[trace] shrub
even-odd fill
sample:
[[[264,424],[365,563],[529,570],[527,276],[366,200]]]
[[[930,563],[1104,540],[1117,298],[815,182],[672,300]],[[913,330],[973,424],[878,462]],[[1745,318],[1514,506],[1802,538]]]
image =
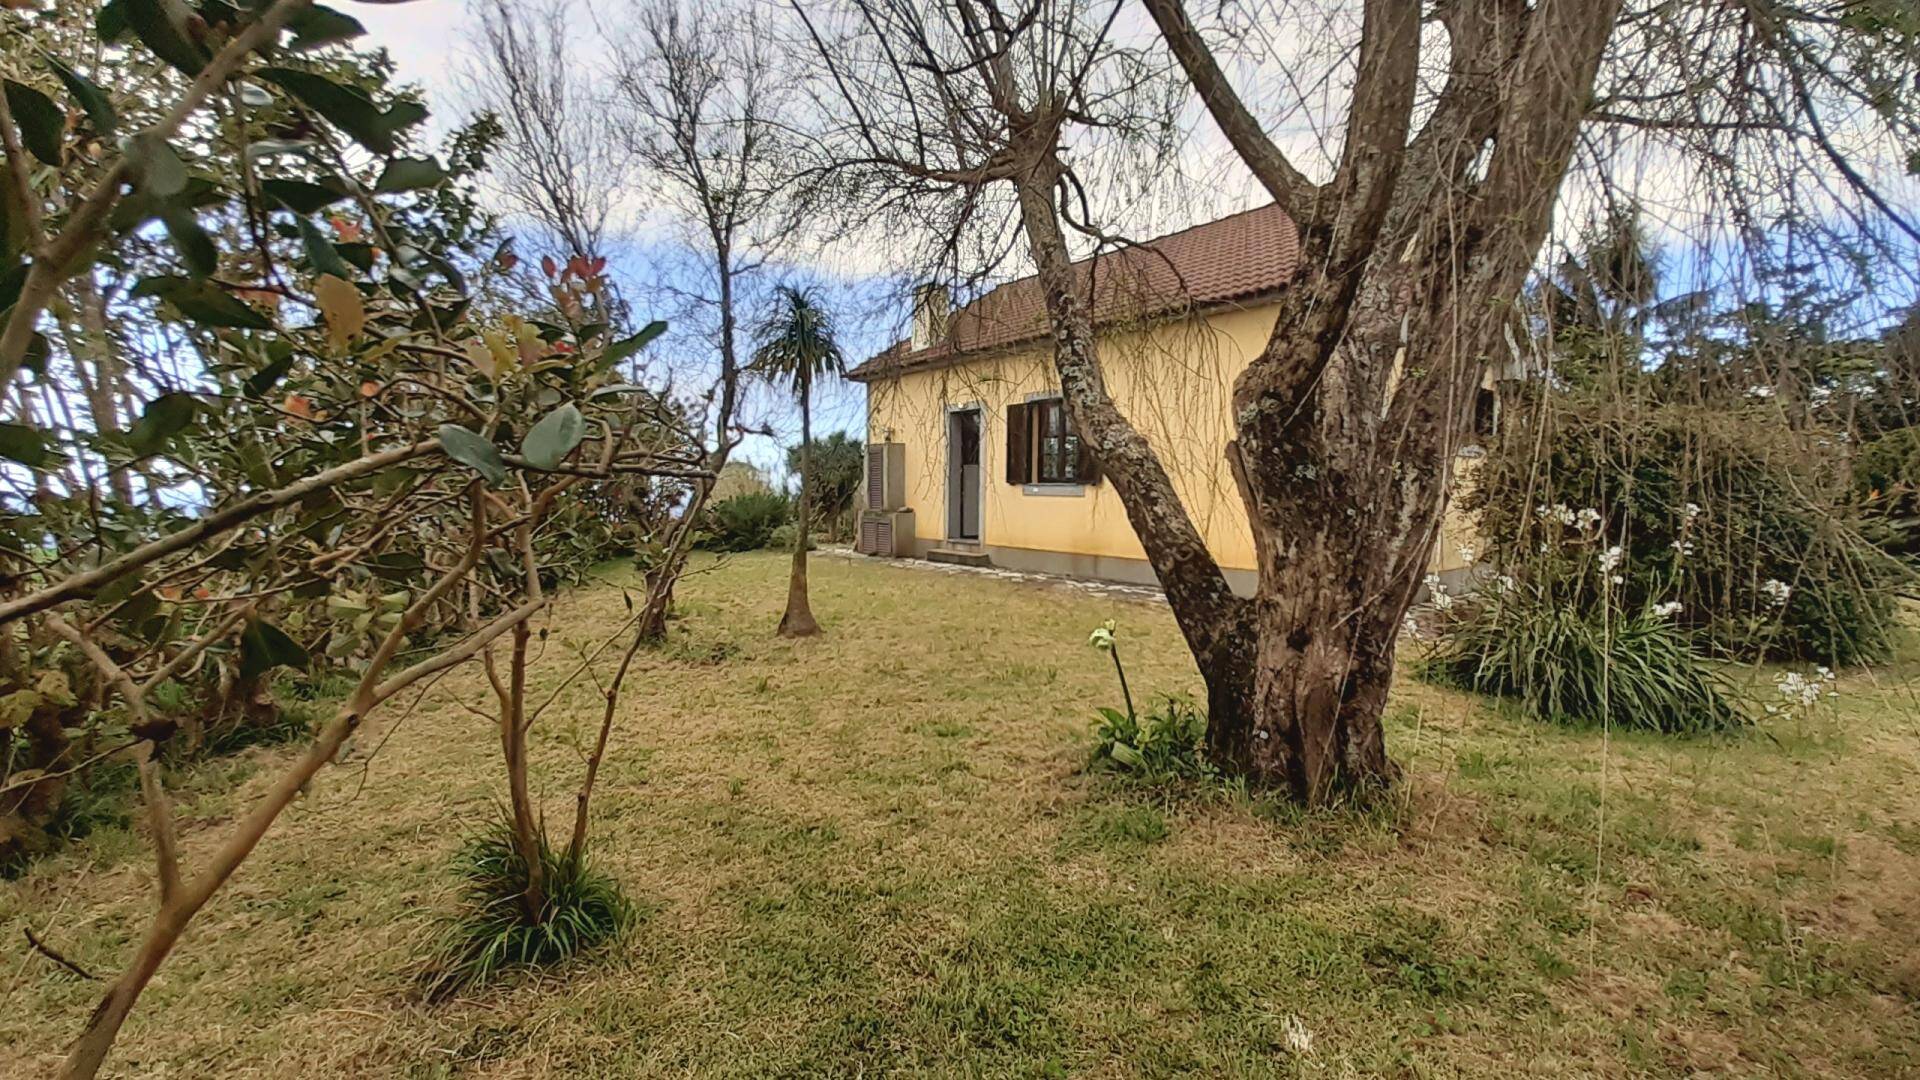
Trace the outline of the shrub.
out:
[[[737,552],[763,549],[771,545],[777,529],[788,521],[791,513],[790,499],[780,492],[764,491],[744,493],[714,502],[707,510],[702,546],[714,551]]]
[[[790,521],[775,528],[768,545],[776,550],[792,551],[795,539],[795,525]],[[810,536],[806,547],[810,551],[818,547]]]
[[[1920,556],[1920,427],[1895,430],[1863,446],[1855,459],[1853,473],[1854,491],[1869,529],[1869,536],[1886,551],[1908,557]]]
[[[1681,603],[1677,618],[1708,654],[1740,658],[1810,659],[1838,665],[1887,656],[1895,628],[1893,588],[1908,572],[1863,539],[1849,504],[1847,464],[1837,437],[1792,429],[1769,410],[1633,400],[1565,391],[1513,403],[1503,437],[1476,469],[1463,503],[1477,514],[1494,569],[1524,580],[1541,547],[1583,510],[1598,515],[1578,527],[1623,546],[1622,581],[1611,589],[1620,609],[1632,611],[1671,599]],[[1598,579],[1588,579],[1578,606],[1595,608]]]
[[[1451,605],[1438,645],[1418,666],[1424,677],[1470,690],[1517,698],[1540,719],[1569,724],[1602,724],[1672,733],[1699,733],[1733,728],[1745,722],[1719,673],[1695,652],[1687,632],[1674,622],[1670,610],[1644,604],[1609,615],[1603,604],[1582,603],[1563,577],[1553,582],[1528,581],[1488,587],[1477,598]]]
[[[462,896],[463,910],[449,923],[438,946],[435,966],[428,980],[428,993],[437,996],[490,982],[507,971],[556,964],[618,937],[635,919],[634,909],[611,878],[593,870],[586,859],[570,860],[540,837],[540,856],[544,874],[545,903],[537,921],[527,918],[522,902],[528,872],[515,844],[510,819],[503,814],[488,831],[465,846],[456,859],[457,872],[467,881]]]

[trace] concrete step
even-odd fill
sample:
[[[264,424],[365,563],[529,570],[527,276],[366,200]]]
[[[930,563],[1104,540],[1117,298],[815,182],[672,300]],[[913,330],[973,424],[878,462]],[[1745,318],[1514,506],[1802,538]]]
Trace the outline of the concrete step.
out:
[[[931,548],[925,553],[928,561],[973,566],[991,566],[991,560],[985,551],[977,544],[950,541],[945,544]]]

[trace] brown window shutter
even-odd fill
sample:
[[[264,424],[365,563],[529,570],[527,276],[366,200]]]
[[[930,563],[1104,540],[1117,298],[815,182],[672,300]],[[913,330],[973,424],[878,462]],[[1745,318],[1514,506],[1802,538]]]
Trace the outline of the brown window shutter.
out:
[[[1028,406],[1024,404],[1009,404],[1006,411],[1006,464],[1005,469],[1006,483],[1014,485],[1022,485],[1031,481],[1031,443],[1028,426]]]
[[[1092,452],[1088,441],[1083,435],[1077,438],[1078,453],[1076,467],[1076,480],[1083,484],[1098,484],[1101,476],[1098,464]]]

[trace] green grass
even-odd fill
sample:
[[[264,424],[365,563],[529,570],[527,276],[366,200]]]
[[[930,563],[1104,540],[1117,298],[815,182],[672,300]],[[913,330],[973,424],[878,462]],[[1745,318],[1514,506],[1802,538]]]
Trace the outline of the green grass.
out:
[[[684,582],[671,644],[645,656],[631,678],[596,805],[594,862],[647,916],[632,931],[576,962],[425,1004],[416,983],[462,885],[449,868],[464,840],[491,820],[502,782],[496,737],[459,703],[484,697],[477,672],[449,675],[415,711],[377,714],[352,760],[322,775],[195,925],[142,1000],[110,1065],[125,1075],[1223,1077],[1900,1076],[1920,1072],[1920,787],[1914,668],[1846,676],[1835,704],[1812,718],[1764,721],[1742,735],[1684,739],[1550,727],[1465,695],[1404,681],[1389,711],[1389,743],[1407,782],[1365,811],[1312,814],[1220,787],[1157,793],[1087,769],[1095,705],[1119,703],[1109,662],[1083,644],[1093,625],[1119,619],[1135,694],[1201,690],[1165,608],[1053,589],[822,557],[811,572],[822,637],[793,643],[773,636],[784,595],[785,555],[739,555]],[[109,973],[127,955],[151,908],[150,872],[137,820],[108,824],[0,889],[0,939],[18,943],[26,925],[87,968]],[[20,950],[0,970],[0,1075],[39,1075],[83,1022],[98,990]],[[291,748],[261,747],[175,781],[187,856],[204,857]],[[599,698],[590,681],[567,690],[534,731],[535,781],[550,823],[565,820]],[[611,590],[581,594],[553,613],[534,691],[540,698],[624,608]]]

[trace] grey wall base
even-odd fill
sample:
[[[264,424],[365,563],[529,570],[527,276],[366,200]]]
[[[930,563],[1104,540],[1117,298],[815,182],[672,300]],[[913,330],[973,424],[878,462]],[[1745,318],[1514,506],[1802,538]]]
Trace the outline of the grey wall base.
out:
[[[1139,585],[1158,586],[1158,579],[1147,560],[1010,547],[987,544],[983,547],[995,566],[1018,571],[1086,579],[1111,581]],[[1251,596],[1256,585],[1256,574],[1249,570],[1222,568],[1231,588],[1240,595]]]

